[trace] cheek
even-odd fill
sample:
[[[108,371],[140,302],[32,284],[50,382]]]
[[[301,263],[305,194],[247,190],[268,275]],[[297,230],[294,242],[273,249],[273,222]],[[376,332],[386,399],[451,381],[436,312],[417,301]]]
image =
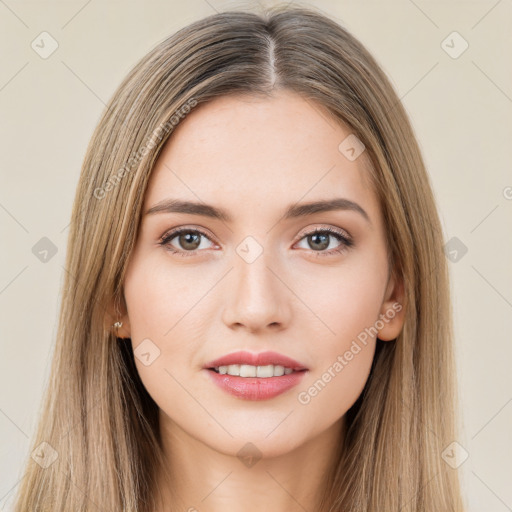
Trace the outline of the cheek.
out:
[[[180,384],[187,381],[186,370],[193,366],[193,359],[198,350],[201,337],[198,333],[206,319],[199,318],[201,311],[201,299],[212,285],[211,278],[205,281],[181,269],[171,269],[170,265],[148,258],[143,262],[134,261],[127,271],[124,287],[124,293],[130,321],[131,339],[137,370],[145,388],[162,410],[172,410],[172,404],[178,401],[186,408],[190,397],[186,395],[180,400],[184,392]]]
[[[323,322],[330,327],[322,329],[323,334],[316,337],[315,364],[307,379],[298,391],[297,401],[312,417],[322,417],[322,424],[327,425],[333,423],[347,412],[361,394],[369,375],[375,351],[376,333],[372,328],[378,318],[380,296],[368,282],[346,283],[332,288],[321,310]]]
[[[324,346],[331,347],[329,352],[343,350],[344,346],[366,329],[374,326],[379,317],[385,285],[385,272],[381,268],[381,262],[374,256],[367,257],[362,256],[336,268],[330,269],[329,274],[302,279],[300,296],[307,297],[308,304],[321,322],[318,333],[324,341]]]
[[[197,276],[178,268],[173,268],[164,261],[148,258],[141,264],[134,264],[127,273],[124,289],[130,323],[132,338],[134,342],[147,337],[153,337],[166,343],[171,339],[175,331],[182,327],[180,323],[185,317],[190,318],[195,306],[211,285]]]
[[[298,392],[297,397],[298,407],[301,408],[300,413],[303,417],[317,418],[314,424],[309,425],[311,435],[324,429],[338,421],[354,404],[359,397],[368,379],[375,350],[375,341],[371,340],[365,344],[357,343],[343,343],[343,349],[335,351],[328,357],[325,365],[313,373]]]
[[[340,267],[332,278],[322,280],[323,286],[315,288],[315,294],[309,296],[323,325],[315,336],[315,366],[299,391],[296,399],[311,415],[321,415],[326,423],[333,422],[341,416],[352,406],[359,396],[368,378],[375,351],[376,335],[375,324],[378,320],[385,282],[384,275],[378,260],[372,256],[366,260],[362,257],[356,263]]]

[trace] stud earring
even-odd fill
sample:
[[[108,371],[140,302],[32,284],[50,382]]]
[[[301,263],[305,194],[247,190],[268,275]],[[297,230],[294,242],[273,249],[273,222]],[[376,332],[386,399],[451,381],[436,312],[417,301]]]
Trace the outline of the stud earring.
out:
[[[122,326],[122,322],[118,321],[114,323],[113,326],[116,330],[118,329]]]

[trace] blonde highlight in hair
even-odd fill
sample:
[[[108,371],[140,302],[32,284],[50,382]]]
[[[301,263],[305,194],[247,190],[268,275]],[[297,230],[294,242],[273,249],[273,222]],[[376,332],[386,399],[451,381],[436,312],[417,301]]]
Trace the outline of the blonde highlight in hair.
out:
[[[462,504],[457,473],[442,460],[441,453],[456,437],[456,405],[452,326],[448,271],[443,249],[443,235],[429,179],[408,117],[389,81],[372,56],[345,28],[309,7],[277,7],[259,14],[237,11],[222,12],[194,22],[163,41],[138,62],[115,91],[94,132],[86,152],[72,212],[58,330],[50,377],[32,449],[54,450],[58,458],[46,468],[28,456],[15,507],[15,512],[113,510],[152,512],[156,506],[155,474],[163,465],[157,406],[140,381],[129,344],[117,338],[112,329],[116,310],[123,307],[122,281],[136,240],[148,181],[161,149],[188,112],[217,97],[233,94],[267,96],[280,89],[294,92],[322,108],[332,119],[349,127],[365,145],[370,181],[379,201],[386,227],[391,271],[403,282],[406,315],[403,330],[394,342],[378,342],[370,376],[360,397],[347,413],[346,431],[339,461],[326,483],[321,512],[462,511]]]

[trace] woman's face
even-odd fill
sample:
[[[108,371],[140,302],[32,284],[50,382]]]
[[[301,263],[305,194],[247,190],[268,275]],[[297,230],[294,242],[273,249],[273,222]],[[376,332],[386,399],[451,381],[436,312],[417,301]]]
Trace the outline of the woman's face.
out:
[[[367,154],[349,132],[332,121],[320,107],[290,92],[280,92],[271,99],[236,96],[219,98],[192,111],[176,129],[161,154],[150,179],[138,239],[127,270],[124,291],[127,310],[119,336],[130,336],[141,381],[160,409],[161,426],[172,438],[193,438],[218,451],[234,455],[250,441],[265,456],[283,454],[328,431],[337,432],[344,415],[360,395],[369,374],[377,337],[392,341],[402,328],[399,288],[389,277],[383,219],[364,166]],[[304,207],[310,203],[338,201],[337,207]],[[236,354],[230,359],[218,360],[244,350],[246,359]]]

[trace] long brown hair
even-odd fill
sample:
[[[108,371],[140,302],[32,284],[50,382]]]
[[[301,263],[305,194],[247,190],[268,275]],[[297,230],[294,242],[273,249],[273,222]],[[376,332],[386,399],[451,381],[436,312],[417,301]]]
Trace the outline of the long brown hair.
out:
[[[112,329],[117,305],[123,304],[122,281],[137,235],[145,190],[156,159],[177,124],[192,108],[227,94],[271,95],[274,90],[286,88],[325,108],[332,118],[345,124],[363,142],[372,165],[369,174],[384,217],[392,271],[403,281],[406,312],[404,327],[395,342],[378,342],[370,376],[360,397],[346,415],[347,427],[339,463],[331,476],[323,505],[329,511],[407,512],[418,511],[461,511],[462,507],[457,471],[446,465],[440,454],[456,437],[457,420],[448,271],[443,249],[443,235],[429,179],[409,119],[386,75],[366,49],[345,28],[311,7],[277,7],[258,14],[233,10],[213,15],[192,23],[158,44],[135,65],[111,98],[95,130],[85,156],[72,213],[57,338],[51,372],[37,431],[17,495],[15,512],[108,510],[150,512],[156,507],[151,483],[162,460],[157,407],[140,381],[128,343],[117,339]]]

